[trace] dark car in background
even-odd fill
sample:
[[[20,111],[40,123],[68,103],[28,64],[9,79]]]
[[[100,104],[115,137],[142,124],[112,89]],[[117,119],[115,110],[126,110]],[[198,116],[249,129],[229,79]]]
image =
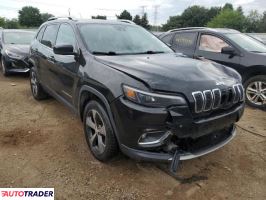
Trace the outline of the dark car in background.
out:
[[[176,161],[189,159],[204,155],[220,148],[229,142],[235,135],[235,122],[239,120],[242,115],[244,107],[244,92],[241,82],[241,77],[236,71],[216,63],[207,63],[178,55],[155,36],[139,26],[127,22],[103,20],[79,20],[59,18],[53,18],[41,26],[31,45],[29,62],[31,67],[30,78],[31,90],[35,99],[40,100],[46,98],[48,93],[72,109],[83,121],[85,137],[92,153],[98,160],[105,161],[113,157],[120,150],[132,158],[153,161],[173,162],[176,166]]]
[[[35,32],[30,31],[18,30],[2,30],[0,40],[0,52],[2,71],[5,76],[9,75],[10,73],[15,72],[24,73],[29,71],[28,63],[29,49],[30,44],[33,39],[35,35]]]
[[[190,57],[200,59],[204,58],[221,64],[233,68],[241,74],[243,83],[245,88],[246,102],[253,107],[261,108],[265,108],[266,102],[266,46],[257,40],[250,37],[235,30],[227,29],[216,29],[200,27],[195,27],[193,28],[187,28],[171,30],[164,34],[160,35],[160,39],[171,46],[176,52],[181,52]]]

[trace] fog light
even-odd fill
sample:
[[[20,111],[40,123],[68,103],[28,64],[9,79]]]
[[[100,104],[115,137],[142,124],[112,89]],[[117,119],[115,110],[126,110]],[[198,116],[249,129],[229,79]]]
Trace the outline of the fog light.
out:
[[[146,148],[154,147],[158,147],[163,145],[168,138],[172,135],[172,132],[170,131],[153,131],[155,132],[150,132],[142,134],[138,141],[139,146]]]

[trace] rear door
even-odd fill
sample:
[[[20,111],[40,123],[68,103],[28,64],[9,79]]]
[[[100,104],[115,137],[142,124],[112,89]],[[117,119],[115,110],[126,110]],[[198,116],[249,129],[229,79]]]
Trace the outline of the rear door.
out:
[[[48,24],[43,34],[43,36],[41,42],[40,48],[38,48],[40,58],[39,61],[39,78],[41,82],[42,82],[44,86],[48,87],[49,90],[54,91],[54,89],[56,85],[54,73],[52,71],[55,65],[55,60],[53,51],[53,47],[54,47],[57,34],[59,25],[57,24]]]
[[[75,90],[74,89],[75,86],[78,78],[77,74],[79,67],[79,63],[77,57],[73,55],[60,55],[54,54],[56,65],[55,64],[52,70],[53,76],[54,78],[55,76],[56,92],[60,97],[64,98],[64,100],[72,105],[73,101],[73,94]],[[64,23],[60,25],[56,41],[56,46],[65,45],[71,45],[74,47],[74,51],[78,54],[78,46],[74,31],[71,25],[67,23]]]
[[[198,33],[196,32],[189,32],[185,31],[187,32],[176,32],[173,38],[172,44],[172,48],[177,52],[180,52],[190,57],[193,57],[196,47],[197,37]]]
[[[205,58],[216,62],[233,68],[237,70],[239,68],[240,62],[240,52],[239,55],[232,56],[227,54],[222,54],[221,52],[223,47],[227,47],[229,46],[233,47],[237,50],[235,47],[230,44],[230,43],[220,36],[212,34],[213,33],[201,33],[198,40],[195,55],[195,57],[203,57]]]

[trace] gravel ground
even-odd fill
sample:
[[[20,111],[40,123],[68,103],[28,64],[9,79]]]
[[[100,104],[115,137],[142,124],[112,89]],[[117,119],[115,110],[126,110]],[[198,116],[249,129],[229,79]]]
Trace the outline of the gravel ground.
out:
[[[180,179],[176,180],[157,168],[154,164],[146,163],[138,163],[124,156],[120,155],[110,163],[104,164],[93,158],[88,149],[84,137],[81,121],[65,107],[53,99],[38,102],[33,99],[30,91],[28,77],[17,75],[6,78],[0,74],[0,187],[55,187],[56,199],[61,200],[67,199],[74,200],[103,199],[207,199],[214,200],[231,199],[235,200],[249,199],[266,200],[266,113],[260,110],[246,109],[244,116],[238,124],[238,133],[235,139],[223,148],[206,156],[196,159],[182,162],[178,174]]]

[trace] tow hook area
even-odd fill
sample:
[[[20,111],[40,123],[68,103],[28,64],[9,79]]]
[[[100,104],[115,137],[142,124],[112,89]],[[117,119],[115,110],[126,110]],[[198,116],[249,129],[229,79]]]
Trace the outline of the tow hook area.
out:
[[[173,157],[172,161],[170,165],[170,172],[172,173],[176,173],[177,171],[178,166],[180,162],[180,152],[177,148],[176,150]]]

